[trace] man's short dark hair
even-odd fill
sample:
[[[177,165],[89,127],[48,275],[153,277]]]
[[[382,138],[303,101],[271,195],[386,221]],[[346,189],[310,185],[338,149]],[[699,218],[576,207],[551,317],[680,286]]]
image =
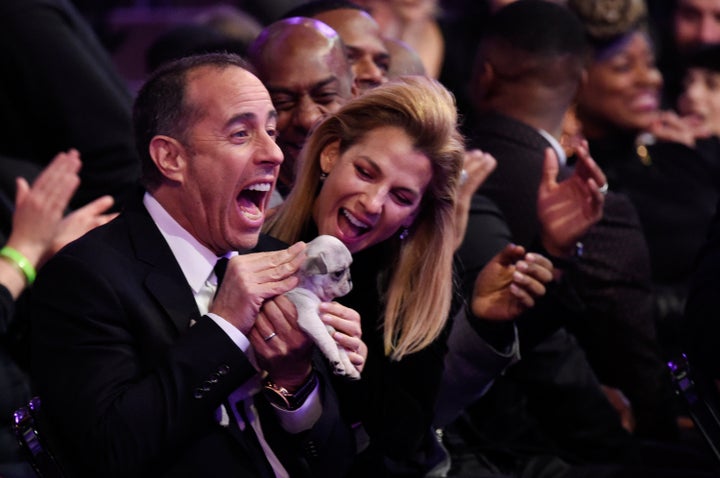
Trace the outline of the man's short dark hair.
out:
[[[520,0],[503,7],[492,16],[481,38],[475,70],[492,54],[498,62],[503,65],[496,73],[508,80],[524,78],[551,84],[558,80],[558,74],[563,78],[569,78],[569,73],[579,76],[588,54],[589,46],[583,24],[574,13],[564,6],[544,0]],[[550,68],[549,62],[561,59],[566,64],[562,67]],[[569,67],[574,71],[558,72]]]
[[[584,55],[587,50],[586,34],[582,23],[567,7],[543,0],[522,0],[510,4],[497,11],[489,22],[483,35],[484,39],[496,38],[506,42],[516,49],[539,55],[554,56],[560,54]]]
[[[250,65],[238,55],[225,53],[211,53],[186,57],[167,63],[154,72],[141,88],[134,103],[133,118],[136,147],[141,158],[142,174],[141,179],[146,188],[153,189],[161,183],[162,176],[149,154],[149,146],[153,137],[160,134],[172,137],[184,142],[188,127],[196,120],[200,112],[186,102],[185,94],[188,72],[201,67],[214,67],[220,69],[231,67],[238,67],[252,72]]]
[[[297,6],[285,13],[281,18],[302,17],[312,18],[319,14],[340,9],[352,9],[367,12],[367,9],[353,2],[345,0],[314,0]]]

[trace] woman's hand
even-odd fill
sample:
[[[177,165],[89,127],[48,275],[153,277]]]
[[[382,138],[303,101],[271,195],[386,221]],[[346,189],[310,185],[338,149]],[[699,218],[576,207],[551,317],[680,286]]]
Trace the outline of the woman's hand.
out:
[[[41,258],[40,265],[47,261],[53,255],[68,243],[80,237],[89,231],[114,219],[119,213],[111,213],[107,214],[106,211],[112,207],[114,203],[112,196],[103,196],[72,212],[63,218],[58,225],[57,233],[49,248],[45,251],[45,256]]]
[[[457,193],[457,198],[455,210],[456,249],[462,244],[465,234],[467,228],[468,216],[473,195],[496,167],[497,162],[493,156],[477,149],[466,151],[463,168],[463,173],[460,180],[460,184]]]
[[[344,306],[336,302],[326,302],[321,304],[319,310],[322,321],[327,325],[332,326],[335,330],[333,337],[337,343],[347,351],[349,359],[359,372],[361,373],[367,358],[368,350],[366,345],[362,340],[362,332],[360,315],[354,310]]]
[[[70,200],[80,183],[79,173],[81,163],[78,151],[71,148],[67,153],[59,153],[34,181],[32,188],[23,177],[16,180],[17,188],[12,230],[7,245],[17,250],[25,256],[33,266],[37,267],[50,249],[57,237],[64,214]]]
[[[693,127],[692,123],[686,119],[682,118],[672,111],[663,111],[659,113],[658,118],[650,125],[649,132],[659,140],[664,141],[680,143],[694,149],[696,138],[704,136],[707,132],[698,126]]]

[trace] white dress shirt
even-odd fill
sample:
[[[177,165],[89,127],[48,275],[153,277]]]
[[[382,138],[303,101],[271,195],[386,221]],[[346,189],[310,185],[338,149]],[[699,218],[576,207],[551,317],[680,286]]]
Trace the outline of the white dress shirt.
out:
[[[550,144],[555,152],[560,166],[565,166],[567,163],[567,157],[564,149],[557,139],[549,133],[542,129],[537,130]]]

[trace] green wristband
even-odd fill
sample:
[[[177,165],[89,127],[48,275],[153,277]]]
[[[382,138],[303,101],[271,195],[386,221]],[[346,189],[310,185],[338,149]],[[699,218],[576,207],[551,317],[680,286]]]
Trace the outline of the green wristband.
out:
[[[0,251],[0,256],[7,259],[22,272],[26,279],[28,285],[32,285],[36,277],[36,270],[27,258],[21,253],[12,247],[4,246]]]

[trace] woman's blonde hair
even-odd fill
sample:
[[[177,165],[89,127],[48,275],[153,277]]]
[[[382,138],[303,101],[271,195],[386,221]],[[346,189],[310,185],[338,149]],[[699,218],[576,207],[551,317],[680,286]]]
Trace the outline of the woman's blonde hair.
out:
[[[439,82],[426,77],[415,76],[399,78],[369,91],[348,103],[317,126],[308,139],[299,157],[300,168],[296,184],[279,210],[266,224],[265,231],[289,244],[298,241],[311,224],[315,198],[322,185],[320,159],[321,153],[328,144],[339,140],[341,154],[364,137],[370,131],[380,127],[391,126],[402,128],[413,141],[415,150],[427,156],[432,164],[433,174],[408,237],[402,241],[396,236],[398,254],[393,265],[386,295],[383,327],[385,353],[395,360],[425,348],[438,337],[444,327],[450,308],[453,286],[452,264],[454,248],[454,213],[456,192],[464,156],[464,142],[457,128],[457,112],[453,96]]]

